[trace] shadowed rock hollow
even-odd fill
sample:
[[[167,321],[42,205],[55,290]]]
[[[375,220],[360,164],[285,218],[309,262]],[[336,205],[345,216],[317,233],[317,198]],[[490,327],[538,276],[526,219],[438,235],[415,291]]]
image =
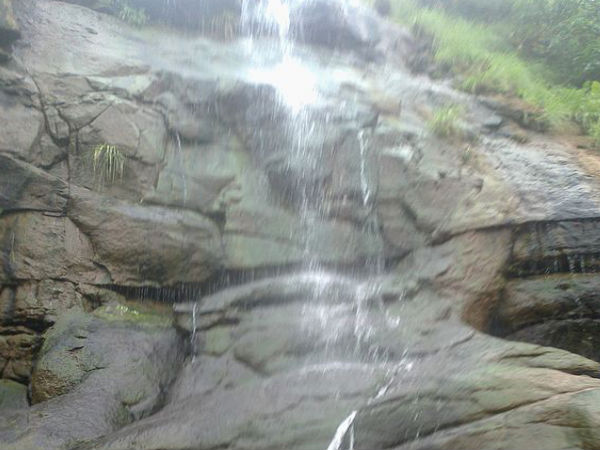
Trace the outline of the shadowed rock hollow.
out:
[[[7,57],[0,69],[0,442],[2,450],[149,449],[310,450],[600,448],[599,320],[600,208],[599,157],[555,137],[521,127],[514,112],[494,101],[457,92],[447,80],[433,80],[408,68],[419,47],[408,31],[387,22],[369,10],[336,1],[290,2],[289,21],[270,17],[259,2],[164,2],[146,3],[151,24],[138,29],[118,20],[103,1],[0,0],[0,47]],[[461,104],[460,139],[441,139],[427,125],[437,109]],[[234,25],[226,37],[205,25],[224,18]]]

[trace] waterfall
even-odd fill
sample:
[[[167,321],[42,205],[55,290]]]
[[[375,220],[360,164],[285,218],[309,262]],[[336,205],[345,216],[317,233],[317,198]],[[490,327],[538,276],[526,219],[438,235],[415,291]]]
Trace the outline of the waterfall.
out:
[[[182,145],[181,138],[179,132],[175,132],[176,141],[177,163],[179,166],[179,170],[181,174],[182,183],[183,205],[185,207],[187,203],[188,196],[187,183],[187,179],[185,169],[185,162],[183,156]]]
[[[336,120],[363,113],[358,109],[349,109],[349,105],[361,105],[358,96],[351,102],[339,102],[333,109],[327,98],[328,92],[320,84],[319,75],[306,59],[301,57],[302,47],[294,41],[291,12],[303,0],[242,0],[241,27],[249,60],[256,61],[249,70],[249,78],[253,83],[273,87],[277,100],[275,105],[268,104],[265,116],[276,118],[277,124],[264,124],[281,130],[283,143],[273,150],[261,136],[258,140],[260,148],[254,150],[259,164],[276,155],[282,162],[282,167],[277,166],[289,191],[275,192],[273,202],[282,202],[297,212],[299,224],[290,233],[301,249],[302,257],[299,269],[306,277],[290,279],[289,283],[305,283],[310,289],[298,320],[305,334],[325,344],[306,357],[306,365],[347,358],[384,364],[389,360],[386,351],[371,343],[379,328],[397,326],[389,324],[381,297],[378,276],[383,273],[385,265],[384,248],[377,208],[378,182],[374,165],[372,148],[376,143],[374,128],[376,124],[366,125],[359,123],[358,132],[351,128],[341,140],[344,145],[334,145],[327,141],[329,127],[337,127]],[[353,223],[359,239],[365,239],[364,260],[352,273],[341,275],[323,263],[322,238],[318,231],[320,226],[342,219],[331,217],[330,207],[343,195],[349,198]],[[354,409],[338,427],[327,450],[354,450],[354,421],[358,413]],[[347,185],[340,183],[339,191],[334,191],[324,181],[335,168],[339,152],[346,152],[343,157],[351,160]],[[393,381],[395,373],[375,392],[385,392]],[[196,328],[196,304],[192,309],[192,328]],[[382,318],[378,321],[373,318],[376,314]],[[196,336],[193,330],[192,342]]]
[[[331,442],[327,448],[327,450],[354,450],[354,421],[356,417],[358,411],[353,411],[338,427],[333,438]],[[349,432],[349,441],[347,447],[342,447],[343,444]]]

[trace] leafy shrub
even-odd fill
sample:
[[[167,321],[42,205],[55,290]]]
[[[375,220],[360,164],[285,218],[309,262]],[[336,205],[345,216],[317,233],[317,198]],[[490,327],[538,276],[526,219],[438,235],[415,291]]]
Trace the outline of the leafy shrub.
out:
[[[503,31],[504,37],[513,47],[526,57],[539,59],[551,68],[556,81],[580,86],[586,81],[600,79],[600,47],[597,42],[600,37],[600,2],[595,0],[418,0],[418,6],[423,7],[434,8],[469,20],[489,24],[500,25],[497,29]]]
[[[600,35],[600,2],[592,0],[513,0],[513,10],[507,23],[510,27],[510,38],[518,50],[526,56],[541,59],[551,68],[557,81],[581,86],[584,82],[600,78],[600,49],[598,42]]]

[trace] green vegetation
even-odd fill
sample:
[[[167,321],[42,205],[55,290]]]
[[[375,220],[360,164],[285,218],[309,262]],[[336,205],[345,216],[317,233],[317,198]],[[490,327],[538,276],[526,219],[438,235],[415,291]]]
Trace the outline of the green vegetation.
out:
[[[91,158],[95,182],[102,185],[112,184],[123,177],[126,158],[122,152],[116,146],[107,144],[100,144],[93,148]]]
[[[462,115],[462,110],[459,106],[453,105],[438,108],[434,113],[428,124],[432,132],[441,137],[449,138],[454,137],[462,137],[462,131],[459,127],[459,121]]]
[[[148,18],[144,9],[135,7],[127,0],[110,0],[113,14],[123,21],[131,25],[136,26],[142,26],[147,24]]]
[[[600,18],[600,2],[590,0],[392,0],[392,15],[396,20],[412,26],[418,36],[431,43],[432,58],[439,71],[453,74],[460,88],[473,93],[497,93],[520,98],[540,110],[542,119],[552,127],[559,128],[569,121],[574,121],[600,145],[600,82]]]
[[[500,34],[524,57],[540,60],[551,69],[554,80],[578,86],[587,81],[598,80],[600,76],[600,47],[597,40],[600,35],[600,2],[593,0],[421,0],[422,4],[443,9],[446,13],[482,23],[501,26]]]

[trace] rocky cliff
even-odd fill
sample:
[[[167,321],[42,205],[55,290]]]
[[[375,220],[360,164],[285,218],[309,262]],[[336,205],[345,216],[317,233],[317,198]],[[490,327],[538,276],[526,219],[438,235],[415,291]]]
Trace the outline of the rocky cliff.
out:
[[[600,444],[598,320],[600,253],[600,156],[565,139],[525,128],[519,114],[500,101],[454,91],[449,80],[433,80],[409,69],[419,47],[410,33],[361,8],[321,0],[299,6],[293,15],[294,55],[302,64],[283,74],[313,83],[307,92],[298,83],[289,93],[278,84],[269,33],[253,41],[250,53],[243,30],[215,36],[203,26],[215,17],[241,14],[236,2],[203,2],[204,10],[185,1],[170,9],[167,3],[150,1],[148,14],[169,19],[140,28],[127,25],[94,1],[0,0],[0,200],[0,448],[8,450],[43,449],[334,449],[423,449],[597,448]],[[440,137],[431,125],[437,110],[459,104],[461,113],[452,136]]]

